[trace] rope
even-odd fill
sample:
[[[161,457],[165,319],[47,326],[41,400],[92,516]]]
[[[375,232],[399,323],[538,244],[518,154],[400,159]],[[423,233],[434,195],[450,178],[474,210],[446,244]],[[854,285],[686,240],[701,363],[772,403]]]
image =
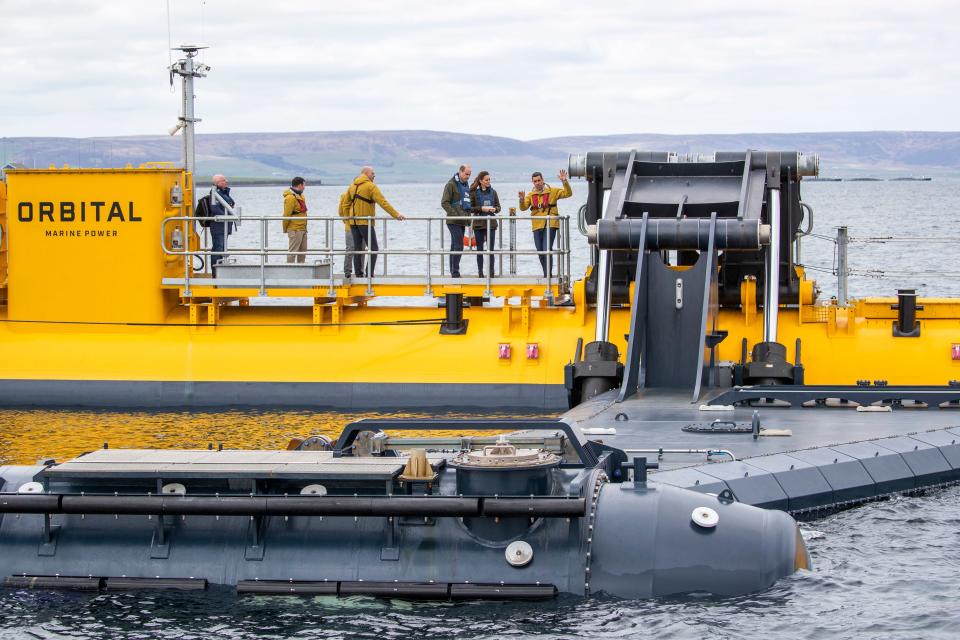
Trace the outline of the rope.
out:
[[[338,327],[361,326],[405,326],[440,325],[445,323],[445,319],[413,319],[411,320],[398,320],[367,322],[339,323],[240,323],[220,324],[221,327]],[[97,321],[65,321],[43,320],[22,320],[2,319],[0,322],[12,324],[43,324],[93,326],[126,326],[149,327],[200,327],[211,326],[207,324],[177,323],[123,322]]]
[[[878,279],[890,277],[903,278],[928,278],[932,277],[953,278],[960,278],[960,272],[954,271],[941,271],[937,270],[917,271],[892,271],[876,269],[849,269],[847,274]]]
[[[804,264],[806,265],[801,265],[805,270],[818,272],[832,274],[836,274],[836,270],[834,268],[830,268],[814,265],[808,265]]]
[[[918,270],[914,271],[906,270],[858,269],[854,268],[848,268],[847,275],[878,279],[891,278],[930,278],[934,277],[945,278],[960,278],[960,271],[924,270]],[[807,271],[823,273],[833,275],[837,275],[837,266],[827,267],[822,265],[804,264],[799,264]]]
[[[878,236],[874,237],[850,237],[848,242],[853,243],[868,244],[873,243],[877,244],[894,243],[914,243],[918,242],[931,243],[960,243],[960,236],[939,236],[935,237],[925,236]]]

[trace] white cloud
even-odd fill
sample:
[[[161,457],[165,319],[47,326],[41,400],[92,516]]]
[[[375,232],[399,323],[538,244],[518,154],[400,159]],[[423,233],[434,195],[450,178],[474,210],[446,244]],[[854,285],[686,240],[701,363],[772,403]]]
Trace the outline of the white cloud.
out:
[[[950,30],[960,22],[957,2],[809,1],[803,3],[735,2],[511,2],[492,0],[472,6],[447,3],[370,0],[363,3],[170,0],[173,43],[203,41],[213,47],[203,57],[214,70],[197,85],[200,132],[380,129],[439,129],[527,138],[640,131],[661,133],[897,129],[956,130],[955,105],[960,94],[960,45]],[[59,2],[0,0],[0,47],[5,89],[0,95],[0,136],[45,135],[82,136],[161,133],[175,121],[180,100],[166,83],[167,12],[165,0],[133,2]]]

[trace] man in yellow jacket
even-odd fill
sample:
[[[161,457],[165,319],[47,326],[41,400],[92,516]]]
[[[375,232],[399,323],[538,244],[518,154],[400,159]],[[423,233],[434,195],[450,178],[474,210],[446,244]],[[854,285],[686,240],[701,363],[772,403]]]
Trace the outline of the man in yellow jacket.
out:
[[[375,206],[378,205],[395,219],[403,221],[407,218],[398,212],[386,199],[374,182],[375,173],[372,167],[364,165],[359,175],[352,183],[342,198],[340,215],[345,218],[349,217],[355,251],[363,251],[368,248],[374,253],[379,250],[375,228],[371,221],[375,216]],[[369,272],[364,271],[364,255],[355,252],[353,263],[355,273],[359,278],[369,274],[373,274],[377,257],[376,252],[371,255]]]
[[[288,252],[302,252],[307,251],[307,206],[303,193],[306,185],[303,177],[294,177],[291,183],[291,187],[283,192],[284,205],[282,227],[288,238]],[[307,255],[301,254],[297,255],[287,254],[287,263],[304,263]]]
[[[542,173],[536,171],[532,175],[533,192],[518,191],[519,203],[521,211],[531,210],[531,215],[537,217],[542,216],[543,220],[534,219],[532,223],[535,246],[538,252],[552,251],[555,237],[559,224],[557,203],[559,199],[568,198],[573,195],[572,189],[569,183],[566,170],[560,169],[558,176],[562,183],[562,188],[555,188],[545,184]],[[541,253],[539,256],[544,276],[547,277],[548,257],[553,257]],[[551,264],[557,260],[550,260]]]

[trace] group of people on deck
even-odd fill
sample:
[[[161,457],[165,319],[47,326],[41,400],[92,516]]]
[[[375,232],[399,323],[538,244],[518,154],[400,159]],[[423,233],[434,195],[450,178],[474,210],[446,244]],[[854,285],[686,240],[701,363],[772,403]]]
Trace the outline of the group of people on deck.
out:
[[[472,170],[469,165],[461,165],[444,187],[440,204],[447,217],[446,225],[450,238],[449,270],[452,277],[461,278],[460,265],[468,227],[476,240],[478,276],[485,277],[483,253],[487,246],[492,252],[498,227],[496,216],[502,211],[499,195],[492,185],[489,171],[480,171],[471,183]],[[374,272],[379,248],[375,226],[371,223],[378,205],[395,219],[402,221],[407,219],[389,203],[375,183],[375,170],[365,165],[339,199],[339,215],[344,223],[346,252],[343,263],[344,277],[364,277]],[[533,237],[544,276],[548,275],[549,258],[544,252],[552,251],[559,224],[558,200],[573,196],[566,170],[560,170],[558,176],[562,187],[550,187],[539,171],[532,174],[532,191],[518,191],[518,203],[521,211],[530,211],[533,218]],[[307,183],[303,177],[295,177],[283,194],[283,231],[288,237],[288,263],[305,262],[307,247],[307,218],[308,208],[304,192]],[[212,249],[216,254],[224,251],[224,239],[232,230],[232,222],[211,223]],[[227,179],[217,174],[211,193],[233,206]],[[494,255],[486,255],[489,276],[494,276]],[[364,268],[366,250],[371,251],[368,271]],[[223,255],[213,255],[214,266],[222,260]],[[223,206],[214,215],[226,215]]]
[[[478,252],[482,252],[489,241],[489,248],[493,249],[497,227],[496,220],[484,220],[485,216],[495,216],[502,211],[498,194],[493,188],[489,172],[481,170],[471,184],[469,181],[473,171],[469,165],[461,165],[456,173],[445,185],[441,199],[441,206],[448,217],[446,225],[450,235],[450,251],[449,262],[451,277],[460,278],[460,261],[467,225],[472,226]],[[532,216],[545,218],[533,221],[533,236],[537,251],[542,252],[552,251],[554,241],[559,225],[557,201],[572,196],[572,190],[565,170],[560,170],[558,177],[563,185],[559,189],[546,184],[541,172],[534,172],[532,176],[533,190],[529,192],[518,191],[519,207],[521,211],[531,211]],[[483,254],[477,253],[478,277],[485,277]],[[548,256],[542,253],[539,256],[544,276],[548,275]],[[490,275],[494,275],[494,256],[490,254],[488,266]]]

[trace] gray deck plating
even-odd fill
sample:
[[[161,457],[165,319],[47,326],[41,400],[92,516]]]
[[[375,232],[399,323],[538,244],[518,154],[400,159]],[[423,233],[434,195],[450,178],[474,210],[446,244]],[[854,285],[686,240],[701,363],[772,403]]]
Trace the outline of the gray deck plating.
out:
[[[662,454],[660,471],[651,474],[654,481],[714,494],[728,489],[742,502],[799,514],[960,481],[960,414],[950,409],[895,409],[889,412],[858,412],[853,408],[815,408],[736,407],[734,411],[699,411],[700,403],[691,403],[688,391],[647,390],[619,404],[613,391],[569,411],[565,417],[583,430],[614,429],[616,433],[600,436],[583,435],[627,451],[628,455],[658,459],[657,449],[731,450],[737,461],[705,463],[705,454]],[[749,422],[756,410],[765,429],[789,429],[792,435],[782,437],[686,432],[681,430],[685,425],[709,423],[716,419]]]
[[[51,480],[91,480],[156,478],[163,479],[210,479],[233,478],[260,479],[298,479],[389,480],[399,476],[408,459],[402,456],[386,459],[378,457],[334,458],[332,452],[325,451],[199,450],[175,450],[107,449],[94,451],[44,470],[42,476]],[[443,461],[440,457],[429,458],[431,464],[439,466]]]

